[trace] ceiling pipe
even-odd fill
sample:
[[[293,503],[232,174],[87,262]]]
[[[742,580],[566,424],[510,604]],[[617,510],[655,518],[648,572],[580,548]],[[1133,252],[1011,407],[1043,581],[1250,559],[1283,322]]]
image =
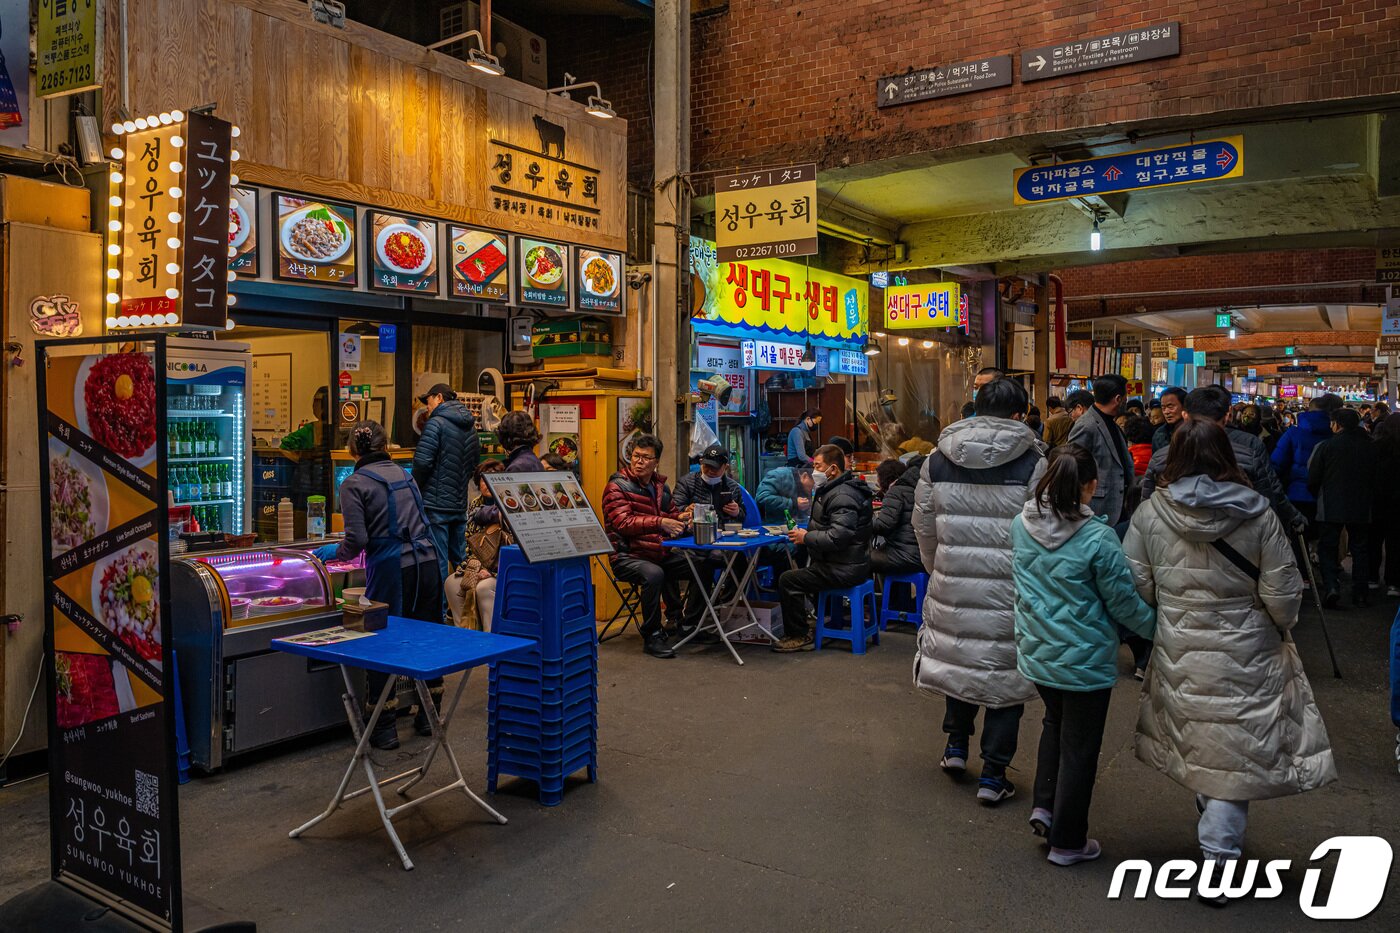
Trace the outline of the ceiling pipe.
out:
[[[1297,290],[1315,290],[1333,288],[1360,287],[1380,287],[1372,280],[1363,279],[1330,282],[1258,285],[1240,285],[1198,289],[1145,292],[1133,292],[1075,296],[1066,300],[1072,302],[1097,302],[1121,299],[1165,298],[1188,295],[1202,295],[1245,292],[1271,292]]]

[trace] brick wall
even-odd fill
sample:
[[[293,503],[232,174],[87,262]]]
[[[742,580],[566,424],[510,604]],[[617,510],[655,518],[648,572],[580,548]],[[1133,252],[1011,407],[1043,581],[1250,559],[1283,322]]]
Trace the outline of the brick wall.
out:
[[[1151,119],[1173,120],[1216,112],[1400,93],[1400,4],[1392,0],[1132,0],[1111,4],[1093,0],[1029,3],[1024,0],[731,0],[728,12],[693,21],[693,161],[696,169],[717,169],[741,163],[812,160],[827,168],[914,152],[968,146],[1004,138]],[[1181,56],[1031,83],[1013,86],[877,111],[874,80],[916,68],[951,63],[1171,20],[1182,22]]]
[[[1112,263],[1058,271],[1065,287],[1071,320],[1126,314],[1142,308],[1152,312],[1178,309],[1266,304],[1373,303],[1384,300],[1383,286],[1350,287],[1317,290],[1227,291],[1258,286],[1357,281],[1371,282],[1375,271],[1375,251],[1366,249],[1327,249],[1260,252],[1243,255],[1217,255]],[[1099,302],[1074,301],[1089,296],[1155,292],[1191,291],[1202,289],[1228,289],[1224,292],[1151,298],[1117,298]]]
[[[578,16],[557,18],[545,23],[535,23],[548,42],[550,86],[563,86],[565,72],[571,73],[580,81],[599,81],[604,98],[610,101],[617,114],[628,121],[629,183],[649,190],[653,163],[653,131],[649,99],[650,57],[653,24],[651,20],[623,20],[605,17]]]

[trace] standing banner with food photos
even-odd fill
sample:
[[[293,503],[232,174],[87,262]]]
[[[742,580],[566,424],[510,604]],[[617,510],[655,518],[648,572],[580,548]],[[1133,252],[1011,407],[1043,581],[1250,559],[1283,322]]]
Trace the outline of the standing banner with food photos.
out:
[[[554,471],[534,473],[507,473],[487,474],[485,478],[504,518],[528,562],[535,563],[613,552],[609,540],[575,476],[570,472]]]
[[[164,408],[165,345],[163,337],[135,342],[80,340],[42,341],[37,346],[42,489],[48,492],[42,514],[46,605],[45,651],[49,736],[51,856],[53,877],[158,929],[180,929],[180,887],[173,701],[174,693],[165,511]]]

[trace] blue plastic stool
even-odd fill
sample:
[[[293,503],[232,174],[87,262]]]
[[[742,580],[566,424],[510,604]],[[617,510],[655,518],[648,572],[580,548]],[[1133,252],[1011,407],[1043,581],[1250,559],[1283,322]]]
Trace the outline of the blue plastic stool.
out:
[[[888,622],[907,622],[918,627],[922,624],[922,607],[925,599],[928,575],[923,572],[904,574],[886,574],[883,578],[880,606],[879,626],[881,630],[886,630]],[[913,619],[908,618],[909,612],[890,609],[892,590],[894,585],[906,585],[912,588],[914,600]]]
[[[879,625],[873,580],[868,580],[856,586],[819,591],[817,599],[816,624],[814,635],[814,648],[821,650],[823,638],[850,641],[853,654],[864,655],[866,640],[873,640],[874,644],[879,645]],[[850,600],[850,628],[834,628],[830,626],[839,610],[840,602],[844,598]],[[865,610],[867,601],[869,605],[868,615]]]

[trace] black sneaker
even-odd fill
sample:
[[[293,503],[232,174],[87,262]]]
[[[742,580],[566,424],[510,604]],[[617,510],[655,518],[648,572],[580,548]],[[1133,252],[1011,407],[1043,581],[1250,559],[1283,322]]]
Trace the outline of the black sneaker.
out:
[[[1366,589],[1356,590],[1353,596],[1353,608],[1368,608],[1372,605],[1369,593]]]
[[[1339,605],[1340,599],[1340,591],[1334,587],[1325,591],[1322,600],[1325,607],[1330,608],[1335,608]]]
[[[1004,777],[996,777],[984,776],[979,779],[979,789],[977,793],[977,799],[986,806],[995,805],[1014,796],[1016,791],[1014,785]]]
[[[369,743],[373,748],[381,750],[393,750],[399,748],[400,744],[397,734],[397,717],[394,710],[385,710],[381,714],[374,730],[370,736]]]
[[[644,638],[644,652],[652,657],[660,659],[671,659],[676,657],[675,651],[671,648],[665,635],[660,633]]]

